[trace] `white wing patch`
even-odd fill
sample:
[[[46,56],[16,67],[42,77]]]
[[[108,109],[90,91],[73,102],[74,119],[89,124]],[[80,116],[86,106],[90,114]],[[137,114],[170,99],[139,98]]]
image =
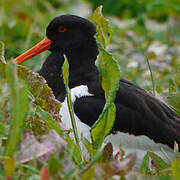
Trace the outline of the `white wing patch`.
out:
[[[71,91],[71,97],[72,103],[74,103],[77,97],[78,98],[79,98],[87,96],[93,96],[93,94],[90,94],[88,91],[88,87],[85,85],[81,85],[79,86],[78,86],[74,88],[73,88],[69,91]]]

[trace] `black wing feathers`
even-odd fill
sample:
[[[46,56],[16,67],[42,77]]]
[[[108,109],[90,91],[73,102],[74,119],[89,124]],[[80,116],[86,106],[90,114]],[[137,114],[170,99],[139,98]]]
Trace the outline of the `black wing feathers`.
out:
[[[117,93],[115,101],[116,109],[116,118],[114,126],[112,132],[116,131],[120,131],[125,132],[136,135],[145,135],[154,140],[155,142],[167,144],[173,148],[174,143],[175,139],[180,145],[180,117],[174,112],[166,105],[162,102],[148,93],[144,90],[130,82],[121,78],[119,85],[119,89]],[[95,84],[93,83],[88,83],[88,88],[91,94],[94,94],[94,96],[87,97],[83,97],[76,100],[74,104],[75,113],[81,120],[81,121],[90,126],[92,126],[102,111],[105,103],[103,92],[103,90],[99,87],[99,83]]]

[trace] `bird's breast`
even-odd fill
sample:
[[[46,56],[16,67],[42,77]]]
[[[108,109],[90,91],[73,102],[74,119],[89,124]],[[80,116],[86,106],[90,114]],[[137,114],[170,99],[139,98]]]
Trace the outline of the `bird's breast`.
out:
[[[78,98],[90,96],[94,96],[94,95],[88,92],[88,86],[84,85],[79,85],[81,86],[77,86],[71,89],[70,88],[71,98],[72,104],[76,103],[75,102]],[[68,107],[67,100],[67,96],[64,101],[61,104],[61,106],[59,114],[61,115],[61,119],[64,124],[66,128],[72,128],[71,120]],[[76,115],[75,113],[74,113],[76,124],[78,132],[78,136],[79,135],[83,134],[83,136],[90,140],[90,132],[89,134],[90,127],[84,123],[80,121],[80,120]]]

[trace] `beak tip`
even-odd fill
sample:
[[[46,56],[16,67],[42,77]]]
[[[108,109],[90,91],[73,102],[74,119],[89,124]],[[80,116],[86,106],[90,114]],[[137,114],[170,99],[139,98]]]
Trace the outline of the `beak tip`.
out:
[[[18,64],[20,64],[29,59],[48,49],[52,46],[51,45],[52,41],[46,37],[43,40],[33,47],[24,53],[14,59],[14,61]]]

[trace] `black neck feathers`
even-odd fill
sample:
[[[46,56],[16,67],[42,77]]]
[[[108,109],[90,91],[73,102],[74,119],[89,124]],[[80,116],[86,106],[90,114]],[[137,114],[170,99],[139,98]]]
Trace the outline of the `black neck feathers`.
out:
[[[98,71],[96,66],[95,65],[95,61],[97,57],[98,53],[98,49],[95,38],[94,37],[90,39],[87,39],[87,41],[83,41],[80,45],[69,50],[65,52],[63,52],[60,50],[52,51],[52,52],[48,57],[39,72],[42,76],[46,79],[47,83],[52,89],[56,98],[61,101],[63,101],[65,97],[65,90],[64,83],[62,77],[62,66],[64,62],[64,58],[63,55],[66,54],[69,64],[69,87],[72,88],[76,86],[85,84],[88,82],[95,81],[99,81]]]

